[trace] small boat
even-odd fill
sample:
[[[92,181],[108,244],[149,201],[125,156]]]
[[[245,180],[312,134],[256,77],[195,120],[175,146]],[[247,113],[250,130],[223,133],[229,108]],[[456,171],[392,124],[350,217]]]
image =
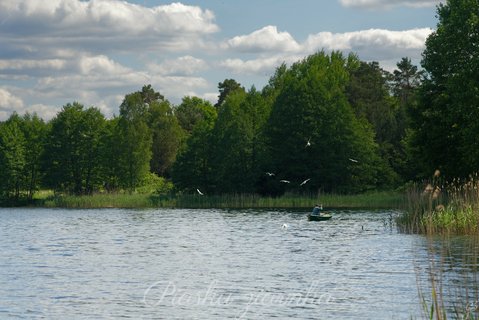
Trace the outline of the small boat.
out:
[[[332,215],[329,213],[324,213],[317,215],[309,213],[308,216],[308,220],[311,221],[322,221],[331,219]]]

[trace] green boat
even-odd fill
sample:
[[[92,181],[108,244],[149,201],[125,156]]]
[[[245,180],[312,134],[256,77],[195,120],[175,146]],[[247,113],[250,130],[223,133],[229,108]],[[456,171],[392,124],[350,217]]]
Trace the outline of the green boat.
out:
[[[332,215],[328,213],[323,213],[318,215],[309,213],[308,216],[308,220],[311,221],[323,221],[331,219]]]

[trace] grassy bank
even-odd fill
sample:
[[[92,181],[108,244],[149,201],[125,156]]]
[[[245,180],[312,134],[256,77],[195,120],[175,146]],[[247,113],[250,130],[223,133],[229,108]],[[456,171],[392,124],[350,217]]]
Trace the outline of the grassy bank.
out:
[[[325,194],[320,196],[286,195],[277,198],[267,197],[261,197],[257,195],[245,195],[239,194],[211,196],[202,196],[197,194],[170,196],[146,194],[99,194],[88,196],[57,196],[49,195],[38,198],[35,205],[45,207],[80,208],[194,208],[302,208],[309,209],[317,203],[321,203],[327,208],[399,208],[404,202],[404,197],[401,193],[393,192],[375,192],[366,194],[352,195],[341,195]]]
[[[424,186],[415,186],[410,188],[406,194],[406,214],[400,216],[397,222],[400,229],[407,232],[430,234],[479,234],[479,180],[477,175],[472,177],[467,181],[462,181],[456,180],[451,183],[442,184],[438,176],[435,176],[432,181]]]

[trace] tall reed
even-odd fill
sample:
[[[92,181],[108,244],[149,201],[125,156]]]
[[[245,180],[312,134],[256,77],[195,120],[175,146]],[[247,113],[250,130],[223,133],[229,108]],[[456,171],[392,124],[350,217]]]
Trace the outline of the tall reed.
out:
[[[253,194],[236,194],[214,195],[185,194],[177,195],[140,194],[136,193],[130,194],[123,193],[113,194],[99,194],[84,196],[50,196],[39,203],[39,206],[73,208],[103,208],[108,207],[131,208],[158,208],[162,207],[173,208],[293,208],[310,210],[316,204],[321,204],[325,207],[360,208],[396,208],[404,202],[403,194],[393,192],[376,192],[372,193],[355,195],[316,194],[307,195],[287,194],[281,197],[266,197]]]
[[[399,229],[405,232],[432,234],[477,234],[479,231],[479,180],[477,175],[472,175],[466,180],[455,179],[451,182],[446,183],[440,177],[439,171],[436,171],[431,181],[425,183],[425,186],[415,185],[408,189],[406,193],[406,213],[400,216],[397,221]]]
[[[423,311],[424,318],[440,320],[453,319],[479,319],[479,294],[478,263],[479,236],[470,237],[446,236],[428,236],[424,238],[426,254],[428,265],[422,270],[418,266],[415,268],[418,291]]]

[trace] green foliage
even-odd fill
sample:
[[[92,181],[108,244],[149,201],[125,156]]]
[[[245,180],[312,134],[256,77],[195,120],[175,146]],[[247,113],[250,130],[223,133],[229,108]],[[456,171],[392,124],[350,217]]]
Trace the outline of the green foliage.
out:
[[[141,194],[153,194],[162,195],[171,193],[173,189],[173,184],[164,178],[159,176],[154,173],[148,173],[142,180],[139,187],[137,188],[137,192]]]
[[[301,196],[289,194],[278,197],[262,197],[252,194],[237,194],[209,195],[201,196],[197,194],[162,194],[140,193],[103,193],[91,195],[77,196],[63,195],[51,196],[36,203],[46,207],[81,208],[154,208],[160,207],[175,208],[262,208],[266,209],[275,208],[288,208],[304,210],[303,213],[310,212],[313,203],[321,202],[325,206],[329,208],[397,208],[398,203],[401,203],[402,195],[395,193],[373,193],[353,195],[322,194],[320,199],[315,195],[305,195]]]
[[[375,140],[379,146],[379,150],[382,158],[380,185],[384,187],[397,185],[399,178],[396,171],[399,166],[398,161],[403,160],[402,152],[399,151],[401,146],[400,143],[404,134],[404,128],[399,125],[401,114],[395,100],[390,95],[389,81],[392,75],[380,68],[377,62],[366,63],[361,61],[356,68],[350,68],[350,80],[347,87],[347,92],[348,100],[352,107],[357,117],[371,125],[375,135]]]
[[[196,189],[205,190],[210,190],[212,183],[212,173],[210,161],[212,146],[211,140],[213,128],[217,118],[216,109],[212,109],[208,108],[207,116],[199,120],[194,126],[192,132],[181,149],[173,166],[172,171],[172,179],[176,188],[182,190],[189,192],[196,192]]]
[[[27,147],[25,154],[26,165],[25,166],[25,173],[27,196],[29,200],[32,200],[35,192],[39,190],[43,173],[41,169],[41,158],[43,155],[44,147],[49,129],[45,122],[35,114],[32,115],[27,113],[22,117],[21,126],[26,142]]]
[[[226,100],[226,99],[230,94],[235,92],[236,91],[244,91],[244,88],[237,82],[233,79],[225,79],[224,81],[219,83],[218,87],[220,94],[218,97],[218,101],[215,105],[216,108],[220,108]]]
[[[25,185],[25,178],[24,176],[26,164],[26,153],[27,147],[25,137],[21,129],[20,118],[14,113],[7,122],[0,125],[0,195],[5,198],[13,198],[18,200],[20,196],[20,191],[24,189]]]
[[[337,51],[328,56],[321,51],[293,65],[284,76],[283,88],[275,101],[268,123],[267,135],[271,162],[269,171],[275,172],[277,178],[291,181],[297,189],[302,180],[311,179],[305,186],[304,190],[314,191],[320,189],[339,192],[356,192],[373,188],[377,183],[379,156],[373,133],[367,124],[356,118],[345,94],[345,89],[349,80],[348,63],[352,60],[347,60]],[[353,163],[350,159],[358,161]]]
[[[428,182],[424,186],[416,184],[409,187],[407,191],[407,199],[406,213],[398,218],[398,224],[401,229],[407,232],[434,234],[477,234],[479,230],[479,178],[477,174],[471,176],[466,180],[455,179],[453,182],[446,182],[438,176],[440,171],[436,170],[434,177]]]
[[[105,119],[99,110],[92,107],[85,110],[82,104],[76,103],[66,105],[51,122],[51,127],[45,148],[44,158],[45,172],[45,184],[57,191],[64,191],[78,195],[83,194],[90,194],[94,191],[100,188],[103,182],[102,175],[103,171],[102,162],[102,154],[100,153],[105,123]]]
[[[118,170],[117,172],[120,186],[127,189],[131,192],[140,184],[140,182],[149,171],[152,152],[151,148],[152,144],[152,134],[147,122],[148,116],[148,104],[144,102],[144,98],[140,92],[136,92],[131,94],[126,95],[120,107],[120,116],[118,122],[118,128],[117,135],[119,147],[118,162]]]
[[[11,199],[18,201],[21,196],[26,196],[26,199],[32,200],[35,191],[39,190],[40,182],[42,177],[41,164],[41,157],[48,128],[44,122],[36,115],[27,114],[22,117],[14,113],[6,122],[0,124],[0,197]]]
[[[260,135],[269,115],[269,109],[260,93],[254,87],[247,93],[240,91],[230,94],[220,110],[213,132],[212,139],[213,150],[211,163],[214,174],[214,193],[230,193],[234,192],[245,193],[255,193],[256,183],[261,173],[259,156],[264,152],[264,144]]]
[[[415,156],[421,164],[423,175],[437,168],[447,173],[451,177],[465,177],[470,173],[476,171],[479,165],[479,149],[477,143],[477,137],[479,133],[479,123],[471,119],[479,119],[479,110],[476,105],[479,100],[479,57],[478,53],[479,39],[479,2],[475,0],[450,0],[439,5],[437,10],[439,21],[437,28],[427,39],[422,64],[428,74],[420,92],[420,103],[413,112],[412,121],[413,134],[411,140],[417,152]]]
[[[197,97],[191,97],[187,96],[182,99],[182,103],[175,108],[174,112],[178,121],[180,125],[188,134],[192,133],[196,125],[204,120],[209,121],[216,118],[217,112],[210,102]]]
[[[173,111],[168,101],[158,102],[155,101],[149,104],[149,127],[152,133],[152,144],[151,149],[152,155],[150,163],[150,171],[155,173],[160,176],[165,176],[169,175],[172,166],[175,160],[183,139],[184,132],[175,116],[174,117]]]

